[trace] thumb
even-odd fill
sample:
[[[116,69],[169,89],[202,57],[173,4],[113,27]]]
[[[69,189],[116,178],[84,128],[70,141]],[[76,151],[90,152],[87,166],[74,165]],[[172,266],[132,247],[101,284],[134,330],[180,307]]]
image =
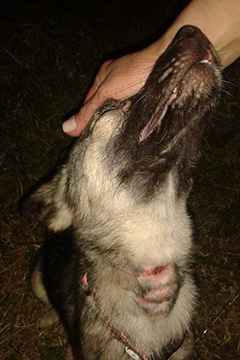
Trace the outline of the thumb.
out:
[[[68,134],[69,136],[76,137],[80,135],[91,119],[98,107],[98,104],[93,100],[94,96],[86,102],[77,114],[76,114],[62,124],[62,128],[64,132]]]
[[[106,61],[101,67],[95,79],[93,84],[89,90],[87,94],[85,99],[84,104],[78,113],[73,116],[62,124],[63,131],[69,135],[75,137],[79,136],[86,126],[91,119],[97,109],[101,104],[107,97],[104,91],[101,92],[101,85],[106,77],[106,71],[111,63],[113,61]]]

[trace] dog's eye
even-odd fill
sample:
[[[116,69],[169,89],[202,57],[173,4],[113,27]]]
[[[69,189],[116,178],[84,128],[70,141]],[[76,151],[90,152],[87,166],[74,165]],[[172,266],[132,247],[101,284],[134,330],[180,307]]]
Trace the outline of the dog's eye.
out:
[[[99,120],[105,115],[110,112],[122,110],[123,113],[125,113],[128,109],[131,103],[131,102],[127,100],[119,101],[111,99],[109,99],[102,104],[95,113],[93,117],[91,122],[90,129],[93,129]]]
[[[114,107],[109,107],[104,109],[103,109],[100,116],[101,117],[110,111],[115,110],[117,109]]]
[[[100,118],[108,112],[116,109],[117,107],[116,105],[117,101],[112,100],[108,100],[102,104],[97,110],[94,115],[91,121],[90,129],[93,129],[97,123]]]
[[[98,119],[107,113],[111,111],[117,110],[121,110],[125,113],[128,111],[131,104],[131,101],[129,100],[125,100],[119,101],[111,99],[108,99],[98,110]]]
[[[118,108],[118,103],[120,102],[110,99],[108,100],[102,104],[102,106],[98,109],[97,114],[98,112],[98,116],[97,117],[99,118],[106,114],[106,113],[110,111],[115,110]]]

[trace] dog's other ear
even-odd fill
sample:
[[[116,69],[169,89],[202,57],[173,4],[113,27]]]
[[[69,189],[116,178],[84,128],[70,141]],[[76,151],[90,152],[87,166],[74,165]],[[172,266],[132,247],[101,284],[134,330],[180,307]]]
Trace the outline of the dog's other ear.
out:
[[[49,229],[55,231],[60,231],[64,230],[69,227],[72,223],[72,215],[66,199],[66,185],[67,183],[65,173],[63,168],[59,174],[55,175],[52,180],[40,186],[29,196],[24,200],[22,202],[20,206],[22,214],[27,217],[34,221],[39,222],[45,220]]]
[[[20,210],[22,215],[36,222],[41,222],[49,216],[51,212],[53,205],[53,194],[52,190],[53,186],[52,184],[53,180],[49,182],[39,186],[33,190],[30,194],[26,195],[20,202]]]

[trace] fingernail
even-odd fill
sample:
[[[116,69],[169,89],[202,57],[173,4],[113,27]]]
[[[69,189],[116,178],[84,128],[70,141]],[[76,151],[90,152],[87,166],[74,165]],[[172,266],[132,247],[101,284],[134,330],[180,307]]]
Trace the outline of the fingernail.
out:
[[[76,129],[77,127],[76,119],[75,116],[73,116],[70,118],[62,124],[62,128],[65,133],[71,132],[72,131]]]

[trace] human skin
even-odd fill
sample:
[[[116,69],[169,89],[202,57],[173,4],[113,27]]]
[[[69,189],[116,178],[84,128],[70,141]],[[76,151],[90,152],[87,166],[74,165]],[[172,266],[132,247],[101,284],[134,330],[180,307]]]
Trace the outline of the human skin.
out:
[[[199,27],[202,31],[210,40],[218,54],[222,68],[226,67],[236,60],[240,55],[240,0],[192,0],[184,10],[180,14],[161,38],[146,48],[137,52],[127,55],[115,60],[110,60],[103,63],[91,87],[86,96],[83,106],[77,114],[66,121],[63,125],[63,131],[71,136],[76,137],[82,132],[98,107],[108,98],[113,98],[117,100],[124,99],[136,93],[144,84],[156,60],[165,50],[179,29],[184,25],[193,25]]]

